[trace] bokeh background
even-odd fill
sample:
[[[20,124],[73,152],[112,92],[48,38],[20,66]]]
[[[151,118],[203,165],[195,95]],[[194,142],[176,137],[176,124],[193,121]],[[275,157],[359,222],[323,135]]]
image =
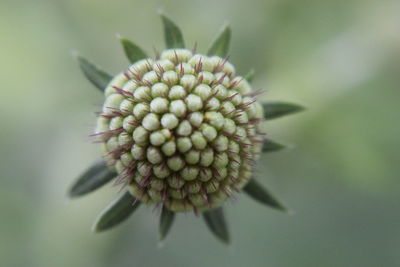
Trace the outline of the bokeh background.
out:
[[[292,0],[202,1],[74,0],[0,0],[0,215],[0,266],[80,267],[123,266],[269,266],[273,267],[326,266],[400,266],[400,192],[399,185],[400,87],[400,2],[387,0]],[[98,147],[87,139],[103,96],[84,79],[71,52],[78,51],[113,74],[128,66],[115,33],[130,38],[152,53],[152,47],[164,48],[161,23],[156,11],[162,7],[182,28],[189,46],[197,42],[200,51],[204,52],[224,22],[229,21],[234,29],[230,58],[237,66],[239,73],[245,73],[253,66],[257,71],[253,87],[267,89],[264,100],[284,100],[298,102],[308,107],[307,112],[266,123],[270,138],[293,145],[293,149],[262,156],[258,178],[293,211],[293,215],[282,214],[259,205],[243,194],[236,201],[226,205],[233,241],[230,247],[223,246],[214,239],[201,220],[190,214],[179,216],[167,240],[160,246],[157,241],[158,215],[150,208],[143,207],[120,227],[102,234],[92,234],[89,229],[95,217],[117,194],[117,188],[106,186],[94,194],[72,201],[67,199],[66,190],[76,176],[99,157]]]

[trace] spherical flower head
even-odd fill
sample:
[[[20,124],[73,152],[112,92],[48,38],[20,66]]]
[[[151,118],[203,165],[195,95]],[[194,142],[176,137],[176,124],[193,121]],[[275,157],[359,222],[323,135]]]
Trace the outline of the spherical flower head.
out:
[[[101,143],[104,158],[97,161],[80,175],[68,192],[71,197],[83,196],[114,180],[114,185],[123,184],[122,194],[99,215],[93,227],[96,232],[108,230],[127,219],[143,202],[161,207],[159,226],[160,241],[166,237],[178,212],[193,211],[197,214],[201,214],[212,233],[224,243],[229,243],[230,238],[222,206],[232,195],[234,191],[242,191],[255,200],[269,207],[284,211],[285,207],[265,188],[255,180],[254,169],[261,152],[266,153],[282,150],[285,146],[266,137],[259,125],[262,121],[274,119],[303,110],[302,106],[285,102],[265,102],[261,104],[255,101],[262,91],[253,91],[250,84],[255,72],[251,71],[243,78],[236,75],[234,66],[226,59],[231,35],[230,27],[226,25],[209,47],[206,56],[187,49],[180,28],[165,15],[161,13],[167,50],[157,54],[155,58],[151,58],[136,44],[125,38],[119,39],[131,64],[127,70],[114,77],[82,57],[78,56],[81,69],[90,82],[105,94],[105,100],[98,118],[95,133],[91,135]]]
[[[236,75],[234,66],[225,58],[201,55],[186,49],[169,49],[162,52],[157,59],[148,58],[140,60],[133,64],[123,73],[116,76],[105,89],[105,101],[97,123],[96,134],[101,137],[103,151],[109,166],[118,173],[120,181],[128,184],[130,193],[143,202],[153,204],[161,203],[174,212],[210,210],[222,205],[234,192],[244,187],[251,177],[262,147],[263,137],[259,124],[263,118],[262,106],[253,98],[251,86],[243,77]]]

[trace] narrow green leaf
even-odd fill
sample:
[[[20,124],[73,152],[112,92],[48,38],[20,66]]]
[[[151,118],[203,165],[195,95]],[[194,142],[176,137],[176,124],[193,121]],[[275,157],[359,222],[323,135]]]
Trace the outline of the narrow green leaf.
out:
[[[76,56],[79,62],[80,67],[87,79],[101,91],[103,92],[113,77],[90,62],[86,59],[80,56]]]
[[[93,191],[99,188],[117,176],[117,174],[109,169],[106,164],[103,160],[97,161],[91,166],[76,180],[72,186],[69,191],[69,197],[76,197],[84,195]]]
[[[217,37],[212,43],[208,51],[208,55],[210,56],[215,55],[221,57],[226,57],[228,53],[231,35],[231,31],[229,25],[225,25],[222,30]]]
[[[284,149],[285,147],[285,145],[283,145],[272,140],[268,139],[264,139],[263,147],[262,148],[262,152],[272,152]]]
[[[286,208],[281,204],[260,184],[253,178],[252,178],[243,189],[249,196],[263,204],[264,204],[270,207],[284,211],[286,211]]]
[[[256,70],[252,69],[244,76],[244,80],[245,78],[250,84],[253,80],[255,75],[255,71]]]
[[[127,191],[117,199],[113,202],[100,214],[95,222],[93,227],[93,231],[97,232],[101,232],[109,229],[119,224],[128,218],[137,208],[141,204]]]
[[[161,212],[159,228],[160,240],[164,240],[170,230],[171,227],[173,223],[175,217],[175,213],[169,210],[164,206],[162,208],[162,212]]]
[[[225,220],[223,210],[220,206],[219,208],[209,211],[207,211],[203,212],[203,216],[205,221],[207,225],[211,231],[218,239],[227,244],[229,244],[230,240],[228,229]]]
[[[161,14],[162,22],[163,22],[165,39],[167,49],[168,48],[185,48],[184,41],[181,31],[177,25],[171,20],[163,14]]]
[[[143,59],[148,58],[147,54],[138,46],[136,44],[129,40],[124,38],[120,38],[121,43],[123,47],[125,54],[131,63],[134,63],[139,60]]]
[[[263,104],[264,114],[264,118],[267,120],[273,119],[287,115],[302,111],[305,109],[301,106],[296,104],[281,102],[271,102],[269,103],[265,103]]]

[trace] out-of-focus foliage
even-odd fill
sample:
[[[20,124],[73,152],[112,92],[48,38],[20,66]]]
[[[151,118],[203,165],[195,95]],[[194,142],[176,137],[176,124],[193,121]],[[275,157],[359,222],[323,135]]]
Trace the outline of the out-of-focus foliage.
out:
[[[392,0],[347,0],[327,1],[315,0],[183,1],[87,0],[83,1],[19,0],[1,0],[0,5],[0,122],[0,168],[2,172],[0,182],[0,266],[165,266],[400,266],[400,226],[398,174],[400,172],[399,160],[400,38],[400,2]],[[93,219],[117,194],[117,188],[109,186],[77,202],[67,201],[66,192],[67,186],[99,156],[98,147],[88,140],[102,96],[82,75],[71,51],[77,50],[100,65],[107,72],[114,74],[128,66],[115,32],[132,39],[151,55],[153,48],[162,49],[163,36],[156,10],[161,7],[182,28],[187,46],[192,47],[197,41],[198,51],[205,52],[225,21],[229,20],[233,31],[230,54],[230,59],[244,76],[253,66],[256,71],[253,86],[267,90],[263,100],[299,102],[307,107],[307,111],[281,120],[267,122],[265,126],[268,136],[283,143],[297,144],[293,149],[269,154],[261,159],[258,181],[272,190],[279,199],[296,213],[292,216],[279,213],[256,204],[245,195],[238,196],[238,201],[228,205],[226,216],[234,239],[232,247],[227,249],[213,239],[199,217],[179,215],[162,248],[157,247],[158,233],[158,217],[142,207],[122,227],[102,234],[91,234],[90,229]]]

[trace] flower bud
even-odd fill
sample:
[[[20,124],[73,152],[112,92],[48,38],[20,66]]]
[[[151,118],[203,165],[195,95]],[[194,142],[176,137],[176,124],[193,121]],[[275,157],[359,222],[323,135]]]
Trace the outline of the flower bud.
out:
[[[111,168],[116,169],[119,174],[127,176],[132,194],[143,202],[156,203],[161,202],[173,211],[206,210],[222,205],[232,190],[243,187],[250,178],[253,168],[253,160],[257,158],[260,151],[262,138],[258,124],[263,115],[262,107],[248,95],[251,91],[250,85],[241,76],[235,76],[235,70],[232,64],[220,57],[210,57],[193,53],[186,49],[170,49],[162,52],[159,60],[148,59],[139,61],[130,66],[127,75],[118,75],[111,82],[105,92],[106,99],[102,108],[103,113],[98,120],[96,130],[102,137],[107,161]]]

